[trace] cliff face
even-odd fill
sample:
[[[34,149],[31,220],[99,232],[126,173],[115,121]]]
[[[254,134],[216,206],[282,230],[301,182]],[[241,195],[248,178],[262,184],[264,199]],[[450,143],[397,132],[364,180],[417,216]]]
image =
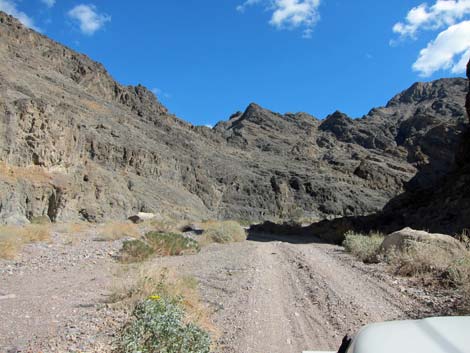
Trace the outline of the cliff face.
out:
[[[395,97],[384,107],[374,109],[361,119],[352,119],[338,111],[321,121],[305,113],[277,114],[252,103],[243,113],[236,113],[227,121],[220,122],[212,129],[194,126],[175,117],[144,86],[123,86],[116,82],[101,65],[23,26],[10,16],[0,12],[0,219],[6,221],[22,215],[28,218],[45,214],[54,220],[85,219],[91,221],[126,217],[137,211],[155,212],[192,218],[227,218],[259,220],[266,219],[319,218],[369,214],[382,208],[390,199],[403,192],[406,183],[413,177],[414,187],[427,187],[451,170],[460,135],[465,125],[464,101],[467,83],[462,79],[444,79],[429,83],[418,83]]]
[[[459,138],[459,143],[456,149],[455,163],[446,175],[427,186],[411,188],[405,193],[395,198],[388,203],[379,217],[378,221],[385,220],[384,224],[396,228],[403,226],[410,226],[421,229],[427,229],[437,232],[446,232],[450,234],[459,234],[465,229],[470,230],[470,129],[467,125]],[[467,116],[470,117],[470,83],[466,99],[466,108]],[[470,82],[470,60],[467,66],[467,76]],[[419,171],[415,178],[419,178],[421,173]]]

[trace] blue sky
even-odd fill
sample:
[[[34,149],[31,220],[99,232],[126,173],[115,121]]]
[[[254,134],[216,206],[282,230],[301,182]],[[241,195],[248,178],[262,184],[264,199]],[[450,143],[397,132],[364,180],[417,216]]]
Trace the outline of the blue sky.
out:
[[[305,111],[321,119],[337,109],[355,117],[363,115],[372,107],[384,105],[387,100],[416,81],[463,75],[464,62],[470,55],[470,0],[431,0],[427,4],[422,1],[330,0],[209,0],[196,1],[182,0],[126,1],[22,0],[0,0],[0,8],[21,18],[22,22],[104,64],[113,77],[123,84],[142,84],[155,91],[162,102],[175,114],[197,125],[211,125],[254,102],[274,111],[283,112]]]

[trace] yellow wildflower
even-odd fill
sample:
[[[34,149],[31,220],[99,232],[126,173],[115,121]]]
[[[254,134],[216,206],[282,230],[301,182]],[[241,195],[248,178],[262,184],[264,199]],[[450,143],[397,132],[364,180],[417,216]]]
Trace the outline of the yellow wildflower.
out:
[[[154,301],[157,301],[161,299],[162,298],[158,295],[152,295],[147,298]]]

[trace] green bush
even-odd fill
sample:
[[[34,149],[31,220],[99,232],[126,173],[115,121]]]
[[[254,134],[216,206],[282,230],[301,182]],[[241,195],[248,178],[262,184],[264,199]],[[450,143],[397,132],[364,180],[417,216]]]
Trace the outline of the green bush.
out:
[[[346,251],[350,252],[362,261],[368,263],[378,262],[378,256],[380,251],[380,247],[385,237],[381,234],[376,233],[372,233],[368,235],[364,235],[351,232],[345,233],[345,240],[343,241],[343,245]]]
[[[199,245],[196,241],[181,234],[170,233],[154,232],[149,232],[145,234],[145,240],[149,246],[153,249],[153,251],[162,256],[172,256],[198,252],[200,249]]]
[[[213,242],[217,243],[221,243],[240,242],[246,240],[247,235],[244,229],[240,225],[240,224],[234,221],[224,221],[220,222],[208,222],[205,228],[203,235],[203,243],[209,243]]]
[[[154,251],[147,243],[141,240],[131,240],[127,241],[124,241],[122,246],[120,259],[124,262],[137,262],[142,261],[146,259],[152,255]]]
[[[137,262],[142,261],[155,254],[162,256],[171,256],[195,253],[199,251],[200,247],[197,241],[179,234],[154,232],[148,232],[142,239],[134,240],[124,241],[121,251],[121,261],[126,262]]]
[[[124,328],[118,341],[118,353],[179,353],[183,352],[188,353],[210,353],[211,340],[209,334],[193,323],[185,323],[185,313],[178,299],[162,297],[155,295],[137,304],[133,312],[133,320]]]

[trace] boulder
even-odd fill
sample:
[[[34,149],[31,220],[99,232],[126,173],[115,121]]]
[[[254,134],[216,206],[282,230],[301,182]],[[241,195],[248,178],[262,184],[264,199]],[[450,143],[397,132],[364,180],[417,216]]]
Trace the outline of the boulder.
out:
[[[414,229],[408,227],[399,231],[392,233],[385,237],[385,238],[381,245],[381,251],[386,252],[396,250],[402,251],[411,248],[424,244],[434,246],[447,251],[453,254],[462,251],[464,248],[462,244],[457,240],[449,235],[434,233],[429,233],[425,231],[414,230]]]

